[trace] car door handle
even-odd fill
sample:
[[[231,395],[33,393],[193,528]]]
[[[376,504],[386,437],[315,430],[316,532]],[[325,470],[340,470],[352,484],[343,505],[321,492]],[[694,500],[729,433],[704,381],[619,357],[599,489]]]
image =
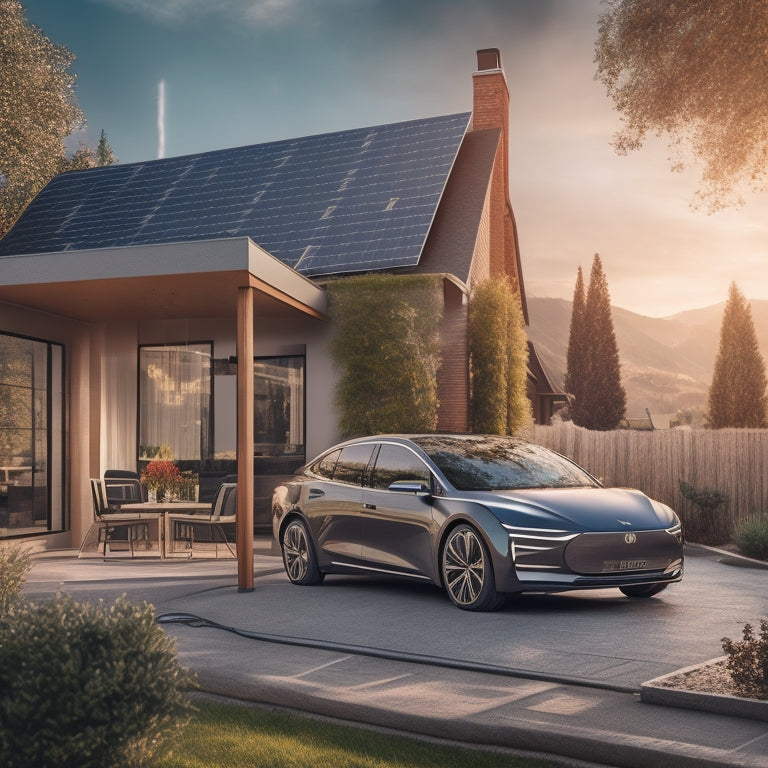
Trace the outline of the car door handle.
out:
[[[374,504],[367,503],[363,503],[363,506],[365,509],[374,510],[376,509],[376,505]]]
[[[324,490],[313,488],[309,489],[308,497],[310,500],[319,498],[325,495]]]

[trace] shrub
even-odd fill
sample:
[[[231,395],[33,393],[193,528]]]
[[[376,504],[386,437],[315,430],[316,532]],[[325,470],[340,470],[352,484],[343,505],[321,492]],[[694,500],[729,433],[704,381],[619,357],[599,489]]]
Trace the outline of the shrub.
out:
[[[468,337],[472,374],[472,408],[473,430],[478,433],[513,434],[532,419],[531,403],[527,396],[528,346],[520,300],[508,281],[491,278],[481,283],[474,289],[469,307],[468,322]]]
[[[191,707],[182,689],[192,681],[177,661],[173,640],[155,623],[152,606],[131,604],[123,598],[108,606],[104,602],[80,604],[64,594],[53,599],[39,604],[25,603],[12,613],[0,618],[0,764],[8,768],[31,768],[35,766],[56,766],[60,768],[92,768],[145,765],[167,736],[179,729]]]
[[[768,560],[768,514],[761,514],[752,516],[736,524],[733,533],[733,540],[744,555],[758,559]]]
[[[442,280],[441,276],[373,274],[334,280],[328,283],[329,309],[337,328],[331,351],[341,373],[335,400],[340,412],[340,430],[345,437],[388,432],[433,432],[437,424],[437,371],[440,357],[439,332],[442,309]]]
[[[695,509],[686,511],[680,510],[684,528],[687,540],[707,545],[718,545],[728,542],[731,538],[730,524],[727,517],[719,512],[719,508],[728,502],[728,497],[719,490],[704,487],[699,489],[684,481],[680,481],[679,486],[683,497],[692,503]]]
[[[728,638],[722,638],[722,647],[728,656],[727,667],[734,683],[740,695],[751,698],[768,699],[768,620],[764,619],[760,623],[760,636],[756,637],[750,624],[745,624],[743,630],[743,640],[735,643]]]
[[[0,549],[0,617],[5,616],[20,602],[24,585],[28,574],[31,568],[31,558],[27,551],[17,546]]]

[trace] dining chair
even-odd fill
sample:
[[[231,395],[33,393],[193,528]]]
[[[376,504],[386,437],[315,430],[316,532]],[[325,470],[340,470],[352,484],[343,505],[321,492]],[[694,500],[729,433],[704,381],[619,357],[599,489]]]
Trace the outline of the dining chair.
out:
[[[111,507],[119,507],[123,504],[140,502],[145,501],[143,487],[138,477],[120,476],[110,476],[106,471],[103,482],[105,490],[107,504]]]
[[[184,550],[190,559],[194,556],[195,544],[212,543],[214,547],[215,558],[219,557],[219,545],[223,544],[230,557],[237,557],[236,553],[227,537],[224,526],[236,522],[237,490],[237,483],[223,483],[219,488],[209,513],[167,513],[166,518],[166,543],[170,553],[176,552],[175,542],[183,542]],[[209,529],[211,537],[202,539],[199,535],[199,528]]]
[[[91,479],[91,490],[94,514],[94,522],[98,527],[98,533],[97,546],[102,548],[102,556],[106,557],[108,545],[111,552],[115,544],[127,545],[131,554],[131,558],[135,558],[135,546],[138,541],[149,542],[149,525],[147,520],[135,517],[121,515],[119,506],[114,506],[109,503],[107,491],[104,481],[100,479]]]

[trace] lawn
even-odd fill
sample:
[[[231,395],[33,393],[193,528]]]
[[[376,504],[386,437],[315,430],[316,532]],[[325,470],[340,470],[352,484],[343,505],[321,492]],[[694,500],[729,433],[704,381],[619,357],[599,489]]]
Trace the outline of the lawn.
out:
[[[196,704],[196,715],[172,746],[172,752],[153,762],[153,768],[316,768],[323,766],[342,768],[551,768],[556,764],[545,760],[511,755],[500,751],[467,748],[336,723],[328,720],[290,712],[209,700],[199,700]]]

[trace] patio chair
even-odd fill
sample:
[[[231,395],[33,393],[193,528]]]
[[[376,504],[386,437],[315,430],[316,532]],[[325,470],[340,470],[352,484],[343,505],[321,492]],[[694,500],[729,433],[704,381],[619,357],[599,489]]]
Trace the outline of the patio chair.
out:
[[[105,488],[107,505],[112,508],[119,508],[122,504],[131,503],[136,503],[145,501],[143,488],[137,474],[114,470],[107,470],[104,475],[103,483]]]
[[[166,518],[166,541],[169,553],[176,552],[175,542],[182,542],[184,546],[183,552],[191,559],[194,554],[195,544],[214,544],[214,557],[219,557],[219,545],[223,544],[227,552],[227,557],[237,557],[236,553],[226,535],[224,525],[235,523],[236,517],[237,483],[223,483],[219,488],[209,513],[196,514],[184,513],[167,513]],[[200,535],[200,529],[209,531],[209,537],[203,539]]]
[[[136,516],[121,514],[118,506],[114,506],[109,503],[107,492],[104,481],[97,479],[90,479],[94,514],[94,523],[98,530],[97,547],[102,549],[102,556],[106,557],[108,545],[112,549],[115,544],[127,545],[133,559],[135,555],[135,544],[139,541],[147,543],[150,539],[149,534],[149,524],[147,520]],[[124,504],[129,500],[124,499]]]

